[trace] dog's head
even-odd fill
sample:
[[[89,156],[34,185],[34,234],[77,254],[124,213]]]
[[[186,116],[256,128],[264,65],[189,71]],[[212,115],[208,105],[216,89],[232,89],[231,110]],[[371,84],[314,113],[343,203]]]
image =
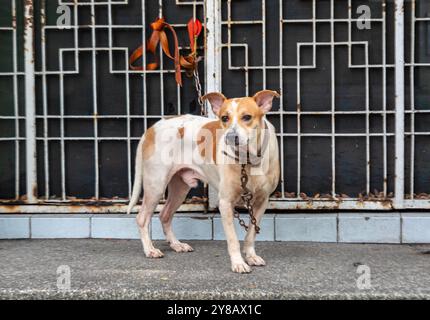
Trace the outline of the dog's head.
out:
[[[279,98],[281,96],[275,91],[267,90],[263,90],[251,97],[228,99],[221,93],[210,93],[204,96],[202,100],[208,100],[212,107],[213,112],[217,115],[225,132],[225,143],[230,146],[237,147],[247,145],[256,142],[259,138],[264,124],[263,119],[265,114],[269,112],[272,108],[272,102],[275,97]]]

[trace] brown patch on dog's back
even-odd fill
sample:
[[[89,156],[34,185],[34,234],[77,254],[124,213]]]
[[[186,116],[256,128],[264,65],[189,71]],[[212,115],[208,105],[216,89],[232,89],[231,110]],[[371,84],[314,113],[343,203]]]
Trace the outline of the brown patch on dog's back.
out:
[[[179,129],[178,127],[178,137],[179,139],[183,139],[185,134],[185,129],[184,127],[180,127]]]
[[[146,132],[144,136],[143,147],[143,159],[146,160],[150,158],[153,154],[155,150],[155,134],[156,136],[155,129],[151,126]]]
[[[200,154],[206,161],[210,162],[212,157],[213,162],[216,163],[216,159],[217,145],[218,144],[217,137],[217,130],[221,130],[222,128],[221,122],[218,120],[207,123],[203,126],[198,134],[197,142]],[[210,134],[211,141],[205,141],[209,134]]]

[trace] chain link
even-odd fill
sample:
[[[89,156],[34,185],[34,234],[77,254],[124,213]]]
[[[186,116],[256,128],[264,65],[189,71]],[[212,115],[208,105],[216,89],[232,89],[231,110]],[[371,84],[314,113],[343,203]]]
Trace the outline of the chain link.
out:
[[[253,206],[252,202],[253,198],[252,192],[247,188],[247,184],[249,179],[246,169],[246,164],[242,164],[241,171],[241,186],[242,190],[241,197],[245,207],[248,211],[250,218],[251,223],[254,225],[256,233],[259,234],[260,232],[260,228],[257,224],[256,218],[254,214]],[[234,210],[234,215],[238,220],[241,227],[248,231],[249,227],[244,220],[240,218],[240,213],[236,210]]]
[[[198,67],[197,65],[193,72],[195,82],[195,86],[198,97],[198,102],[200,106],[202,116],[206,116],[206,110],[204,101],[202,99],[202,88],[199,76]]]
[[[201,116],[207,116],[207,112],[206,109],[205,104],[202,98],[203,97],[202,90],[198,69],[198,62],[199,59],[196,52],[195,61],[197,61],[197,62],[194,69],[193,74],[195,84],[195,88],[197,93],[197,99],[198,103],[200,106],[200,110]],[[205,183],[204,188],[206,195],[208,194],[208,185],[209,184]],[[209,204],[208,199],[206,202],[205,209],[205,213],[207,213]]]

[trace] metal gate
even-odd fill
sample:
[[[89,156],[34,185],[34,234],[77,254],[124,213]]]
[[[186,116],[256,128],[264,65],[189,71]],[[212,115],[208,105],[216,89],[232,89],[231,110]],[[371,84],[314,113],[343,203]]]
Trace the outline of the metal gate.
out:
[[[430,1],[317,0],[217,0],[195,1],[168,0],[150,1],[45,1],[8,0],[0,10],[0,184],[1,212],[123,212],[131,190],[135,150],[141,134],[155,121],[171,114],[200,113],[191,79],[186,80],[182,89],[175,85],[173,66],[161,57],[161,69],[153,71],[131,71],[128,67],[128,58],[132,50],[149,36],[149,22],[162,15],[176,28],[181,43],[187,43],[186,24],[193,15],[205,21],[206,32],[200,48],[205,57],[200,72],[205,75],[205,92],[223,91],[228,97],[250,95],[264,88],[279,90],[283,97],[267,118],[276,126],[281,152],[282,180],[271,202],[271,209],[424,209],[430,207],[430,133],[427,128],[430,124]],[[181,209],[202,211],[208,202],[204,187],[199,187]],[[58,25],[58,19],[69,11],[71,19],[70,26]],[[209,192],[212,207],[217,199]]]

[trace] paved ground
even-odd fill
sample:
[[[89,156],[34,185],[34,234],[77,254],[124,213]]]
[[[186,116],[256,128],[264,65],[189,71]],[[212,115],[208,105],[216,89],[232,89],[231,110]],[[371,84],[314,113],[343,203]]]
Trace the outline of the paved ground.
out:
[[[137,298],[232,299],[295,299],[299,298],[314,299],[347,298],[430,298],[430,246],[321,244],[266,242],[258,243],[259,253],[266,259],[268,266],[263,268],[255,268],[251,274],[245,275],[234,274],[230,271],[225,242],[209,241],[190,241],[196,252],[185,254],[176,254],[164,243],[156,243],[165,253],[165,257],[157,261],[144,258],[139,240],[21,240],[17,241],[0,241],[0,299],[17,298],[124,298],[133,299]],[[71,292],[58,291],[56,269],[61,265],[69,265],[71,272]],[[362,264],[369,266],[371,274],[371,289],[361,291],[357,287],[357,267]]]

